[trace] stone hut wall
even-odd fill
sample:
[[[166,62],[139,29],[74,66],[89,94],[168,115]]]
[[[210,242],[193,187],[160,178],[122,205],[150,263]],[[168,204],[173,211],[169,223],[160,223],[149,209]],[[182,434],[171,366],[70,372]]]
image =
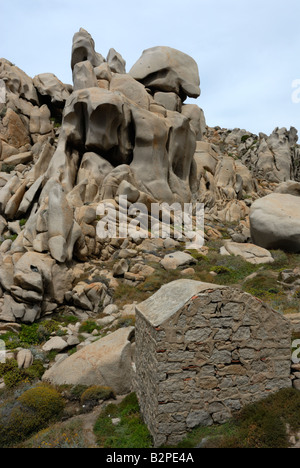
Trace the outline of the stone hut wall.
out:
[[[224,422],[231,417],[233,413],[244,406],[282,388],[290,387],[291,349],[290,324],[282,315],[274,311],[253,296],[231,288],[207,284],[189,280],[179,280],[163,286],[155,295],[137,306],[136,319],[136,362],[135,387],[144,419],[153,437],[156,446],[176,443],[183,439],[189,430],[199,425],[210,425]]]

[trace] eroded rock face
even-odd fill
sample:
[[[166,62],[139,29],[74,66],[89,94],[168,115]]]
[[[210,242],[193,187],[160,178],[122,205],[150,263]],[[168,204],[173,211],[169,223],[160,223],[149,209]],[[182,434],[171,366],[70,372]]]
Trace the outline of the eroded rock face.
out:
[[[34,76],[33,83],[39,94],[42,96],[50,97],[51,103],[60,107],[64,107],[65,101],[69,97],[70,93],[66,85],[61,82],[54,74],[50,73],[45,73]]]
[[[24,255],[20,254],[15,256],[13,261],[11,256],[7,255],[1,256],[2,269],[1,267],[0,283],[6,292],[4,296],[3,302],[0,306],[0,320],[11,322],[18,321],[29,322],[33,322],[42,316],[55,310],[59,304],[63,303],[65,291],[71,288],[73,279],[72,274],[65,266],[58,266],[53,258],[48,255],[35,252],[26,252]]]
[[[0,59],[0,74],[1,78],[5,81],[8,92],[11,93],[20,98],[30,102],[33,104],[37,105],[39,101],[38,100],[37,92],[34,86],[31,78],[23,71],[14,65],[6,59]]]
[[[98,66],[104,62],[104,58],[99,54],[95,50],[95,43],[93,39],[89,33],[85,30],[82,27],[79,32],[74,35],[72,49],[71,67],[73,71],[76,64],[80,62],[87,61],[91,62],[94,68]]]
[[[200,95],[198,67],[192,58],[182,52],[164,47],[154,48],[142,55],[142,68],[151,62],[154,74],[149,82],[149,76],[136,75],[134,70],[142,70],[137,64],[128,75],[125,61],[116,50],[110,49],[106,59],[95,50],[95,42],[87,31],[80,29],[73,37],[71,64],[73,75],[73,87],[64,84],[52,73],[41,73],[32,79],[4,58],[0,63],[1,92],[8,108],[0,123],[1,158],[14,166],[20,166],[20,171],[14,171],[0,185],[0,211],[9,222],[24,216],[27,221],[15,242],[5,242],[0,253],[4,256],[1,284],[5,291],[5,317],[15,318],[14,309],[20,320],[35,319],[51,309],[52,305],[47,305],[49,288],[54,280],[52,271],[75,259],[84,260],[101,249],[96,236],[96,208],[99,201],[126,194],[130,203],[172,202],[189,203],[197,193],[194,156],[197,140],[203,132],[203,112],[196,105],[182,104],[186,97],[196,97]],[[79,304],[86,310],[94,310],[93,291],[79,290],[70,295],[70,284],[65,284],[53,306],[57,305],[66,293],[70,303]],[[28,256],[36,256],[40,265],[34,272],[27,266]],[[9,261],[14,253],[27,264],[25,270],[15,261]],[[57,130],[52,121],[56,122],[63,108],[62,126]],[[27,314],[29,304],[35,306],[35,311]],[[31,169],[22,171],[28,165]]]
[[[197,64],[187,54],[168,47],[156,47],[146,50],[128,74],[124,58],[115,50],[110,48],[106,59],[96,51],[94,40],[87,31],[81,29],[73,37],[71,64],[73,76],[73,86],[64,84],[52,73],[41,73],[32,79],[4,58],[0,60],[0,112],[0,162],[7,172],[0,172],[0,234],[5,240],[0,248],[1,259],[0,280],[3,296],[0,300],[3,306],[2,316],[14,320],[31,321],[49,312],[63,302],[92,313],[97,309],[95,294],[101,296],[101,303],[110,299],[101,282],[90,288],[80,282],[72,287],[68,279],[55,284],[55,279],[74,262],[89,262],[93,256],[108,260],[114,250],[97,236],[97,208],[101,202],[109,200],[118,212],[124,210],[117,198],[126,194],[128,204],[141,203],[150,211],[153,203],[191,203],[203,202],[209,221],[218,219],[222,223],[241,223],[235,238],[250,241],[248,215],[252,200],[258,197],[258,183],[253,175],[265,174],[267,180],[292,181],[297,177],[297,131],[277,128],[270,137],[249,135],[244,130],[220,131],[223,141],[216,139],[219,131],[207,128],[203,111],[197,105],[184,102],[186,98],[200,96],[200,82]],[[23,270],[19,273],[19,261],[28,259],[29,254],[42,256],[44,266],[35,273],[31,286]],[[298,188],[288,183],[277,190],[297,194]],[[139,274],[130,270],[121,272],[125,280]],[[141,226],[141,232],[148,237],[147,227]],[[50,301],[50,290],[56,299]]]

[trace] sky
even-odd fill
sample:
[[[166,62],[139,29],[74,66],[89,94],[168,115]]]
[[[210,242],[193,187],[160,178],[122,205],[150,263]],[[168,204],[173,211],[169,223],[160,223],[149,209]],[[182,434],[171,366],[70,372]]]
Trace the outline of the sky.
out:
[[[201,84],[201,95],[197,100],[191,99],[186,102],[198,104],[203,110],[208,125],[231,129],[240,128],[256,134],[260,132],[269,134],[277,127],[295,127],[300,130],[300,0],[153,0],[149,1],[137,0],[0,0],[0,57],[8,59],[32,77],[41,73],[52,72],[64,83],[73,83],[70,65],[73,35],[82,27],[90,33],[95,41],[96,51],[106,57],[110,48],[116,49],[126,61],[126,71],[129,72],[144,50],[156,46],[168,46],[182,51],[193,57],[198,65]]]

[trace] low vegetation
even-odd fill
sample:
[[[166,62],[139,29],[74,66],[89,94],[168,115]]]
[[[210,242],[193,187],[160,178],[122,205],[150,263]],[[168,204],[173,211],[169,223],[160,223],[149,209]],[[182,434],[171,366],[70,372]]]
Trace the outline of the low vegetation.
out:
[[[94,430],[97,446],[102,448],[152,448],[152,438],[142,419],[137,399],[134,393],[129,395],[119,404],[113,402],[115,395],[111,388],[95,386],[64,386],[57,388],[42,384],[40,380],[45,370],[44,364],[54,359],[54,355],[40,356],[37,349],[54,334],[64,333],[60,328],[78,322],[78,317],[65,314],[63,309],[51,318],[31,324],[20,324],[18,331],[8,331],[0,336],[8,350],[15,350],[21,347],[33,350],[34,360],[29,369],[19,369],[15,358],[0,364],[0,376],[6,385],[4,390],[0,390],[0,447],[50,448],[83,448],[87,443],[84,436],[84,423],[72,416],[92,411],[96,406],[103,405],[103,409],[95,425]],[[266,265],[254,265],[245,261],[242,257],[220,255],[219,251],[222,244],[222,240],[208,242],[209,251],[207,255],[203,255],[196,251],[189,251],[195,260],[188,273],[183,275],[181,269],[167,271],[158,263],[147,263],[155,270],[145,281],[130,285],[119,278],[119,285],[114,291],[113,301],[120,308],[127,304],[144,301],[158,290],[162,285],[177,279],[185,278],[218,284],[231,285],[255,296],[268,303],[274,308],[284,313],[299,312],[299,299],[296,289],[292,296],[282,283],[281,276],[284,271],[296,268],[299,264],[299,255],[273,251],[274,263]],[[289,446],[289,433],[300,433],[300,392],[294,389],[287,389],[245,408],[224,425],[214,425],[210,427],[199,427],[190,432],[185,440],[179,444],[177,448],[192,447],[235,448],[280,448]],[[82,322],[79,330],[80,334],[104,331],[97,323],[97,316]],[[110,332],[122,327],[135,326],[135,315],[123,315],[109,328]]]
[[[98,446],[102,448],[148,448],[152,446],[152,439],[148,430],[141,417],[137,398],[134,392],[126,397],[124,399],[120,404],[110,404],[103,410],[96,423],[94,429]]]
[[[14,388],[23,383],[32,383],[40,379],[45,371],[45,369],[41,360],[35,360],[31,366],[26,369],[19,369],[16,359],[10,359],[4,363],[0,363],[0,378],[3,378],[5,384],[7,388]]]
[[[60,394],[53,388],[46,385],[40,384],[35,387],[29,389],[24,392],[15,400],[8,401],[0,406],[0,444],[1,448],[14,446],[18,443],[26,439],[34,433],[46,427],[52,422],[60,418],[64,408],[64,401]]]
[[[178,279],[186,278],[216,284],[238,287],[268,303],[273,308],[283,313],[300,312],[299,303],[299,299],[296,292],[293,298],[289,296],[280,279],[280,273],[284,270],[296,268],[299,264],[300,255],[285,253],[279,250],[272,252],[274,263],[265,265],[255,265],[248,262],[241,257],[232,255],[228,256],[223,256],[219,252],[222,241],[219,240],[208,243],[209,249],[208,255],[203,255],[196,251],[188,251],[196,261],[196,264],[190,266],[195,270],[183,276],[182,269],[170,270],[166,270],[158,263],[150,263],[155,270],[153,274],[147,277],[145,281],[135,285],[131,285],[121,282],[114,292],[114,301],[120,308],[124,305],[135,301],[138,303],[144,301],[158,290],[162,285]]]
[[[203,448],[287,448],[290,446],[289,439],[289,434],[297,434],[300,429],[300,420],[299,416],[300,406],[300,391],[291,388],[289,389],[284,389],[273,395],[269,396],[265,399],[247,406],[242,409],[237,415],[225,424],[221,426],[217,425],[209,427],[200,427],[193,430],[184,441],[178,444],[177,448],[187,448],[199,446]]]
[[[176,446],[169,448],[192,448],[196,447],[209,448],[289,448],[289,434],[297,434],[300,429],[300,420],[299,416],[300,406],[300,392],[291,388],[282,390],[258,402],[247,406],[226,423],[222,425],[215,425],[208,427],[199,427],[191,431],[185,439]],[[103,410],[95,426],[95,432],[99,447],[112,448],[152,448],[152,440],[145,425],[141,419],[136,395],[133,393],[124,399],[120,405],[110,404]],[[120,419],[118,423],[113,424],[112,420],[116,418]]]

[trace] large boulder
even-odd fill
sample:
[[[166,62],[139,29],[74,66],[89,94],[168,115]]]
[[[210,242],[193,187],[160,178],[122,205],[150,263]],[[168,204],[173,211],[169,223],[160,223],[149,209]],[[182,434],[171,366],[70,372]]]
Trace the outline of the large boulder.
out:
[[[66,85],[61,82],[54,74],[50,73],[45,73],[37,75],[33,78],[33,83],[37,90],[40,95],[45,97],[49,99],[54,104],[58,105],[59,107],[63,107],[67,98],[69,97],[69,91]]]
[[[262,264],[273,263],[274,259],[269,251],[261,247],[252,244],[246,243],[238,243],[229,241],[225,241],[224,244],[220,250],[221,255],[226,255],[231,256],[229,255],[239,256],[243,257],[247,262],[254,264]]]
[[[274,193],[257,200],[253,203],[250,212],[250,221],[251,235],[252,239],[255,244],[267,249],[280,249],[292,252],[300,252],[300,206],[298,197],[290,194]]]
[[[39,103],[37,92],[33,84],[33,80],[23,71],[4,58],[0,58],[0,78],[4,80],[6,84],[6,89],[9,94],[13,94],[19,97],[36,105]]]
[[[91,344],[86,346],[61,362],[55,363],[44,375],[42,379],[56,385],[62,385],[66,384],[77,385],[102,385],[111,387],[117,394],[125,394],[131,391],[131,372],[133,348],[131,342],[134,331],[134,327],[122,328]]]
[[[134,64],[129,73],[134,78],[142,83],[147,87],[151,88],[158,91],[173,92],[180,96],[185,100],[186,96],[197,98],[200,94],[200,83],[198,67],[195,61],[188,55],[175,49],[168,47],[159,46],[145,50],[139,60]]]
[[[95,50],[95,43],[92,37],[87,31],[80,27],[80,30],[74,35],[73,39],[72,52],[71,65],[72,71],[76,64],[80,62],[86,61],[90,61],[94,68],[100,65],[105,61],[101,54],[97,53]]]

